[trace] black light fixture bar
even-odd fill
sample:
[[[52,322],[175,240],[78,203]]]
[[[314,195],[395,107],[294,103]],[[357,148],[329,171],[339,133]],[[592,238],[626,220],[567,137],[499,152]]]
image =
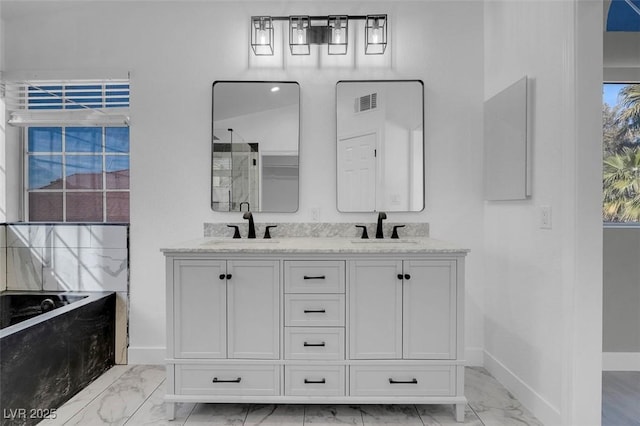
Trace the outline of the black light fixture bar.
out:
[[[365,20],[367,19],[367,15],[343,15],[348,18],[346,19],[353,20]],[[291,16],[271,16],[271,20],[274,21],[289,21],[289,20]],[[326,16],[308,16],[311,21],[320,21],[322,20],[326,22],[329,16],[325,15]]]

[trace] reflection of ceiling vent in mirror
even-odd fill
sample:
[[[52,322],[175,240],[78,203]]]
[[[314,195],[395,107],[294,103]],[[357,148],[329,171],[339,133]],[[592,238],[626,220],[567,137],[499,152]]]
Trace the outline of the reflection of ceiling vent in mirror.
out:
[[[373,93],[371,94],[356,98],[355,109],[357,110],[354,112],[362,112],[372,110],[377,108],[377,93]]]

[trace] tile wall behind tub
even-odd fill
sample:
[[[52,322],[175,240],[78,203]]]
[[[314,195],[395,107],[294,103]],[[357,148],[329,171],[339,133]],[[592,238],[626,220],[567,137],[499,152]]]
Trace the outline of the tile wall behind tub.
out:
[[[7,225],[7,289],[12,290],[86,291],[106,291],[127,292],[128,279],[127,226],[97,225]]]
[[[0,292],[6,290],[7,275],[6,272],[6,256],[7,252],[6,247],[6,227],[3,223],[0,227]]]
[[[128,301],[128,227],[124,225],[81,225],[61,224],[37,225],[9,224],[6,229],[7,277],[7,290],[48,291],[117,291],[116,308],[116,364],[126,364]]]

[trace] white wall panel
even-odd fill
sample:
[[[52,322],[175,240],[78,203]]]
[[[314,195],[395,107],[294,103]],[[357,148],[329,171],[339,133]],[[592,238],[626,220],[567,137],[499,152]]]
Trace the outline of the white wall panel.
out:
[[[487,1],[485,5],[485,98],[526,74],[531,81],[532,130],[532,198],[523,201],[487,202],[484,209],[485,275],[485,345],[487,367],[501,381],[545,424],[596,424],[600,423],[601,295],[602,286],[601,187],[601,123],[602,41],[602,3],[589,1]],[[541,206],[551,206],[553,214],[552,229],[540,229]]]

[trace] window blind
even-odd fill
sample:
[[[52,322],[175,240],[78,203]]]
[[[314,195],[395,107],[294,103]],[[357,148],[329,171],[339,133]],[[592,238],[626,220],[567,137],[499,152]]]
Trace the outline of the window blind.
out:
[[[73,125],[92,126],[129,126],[130,86],[128,79],[110,79],[108,80],[33,80],[14,82],[4,82],[5,105],[8,113],[8,124],[16,126]]]

